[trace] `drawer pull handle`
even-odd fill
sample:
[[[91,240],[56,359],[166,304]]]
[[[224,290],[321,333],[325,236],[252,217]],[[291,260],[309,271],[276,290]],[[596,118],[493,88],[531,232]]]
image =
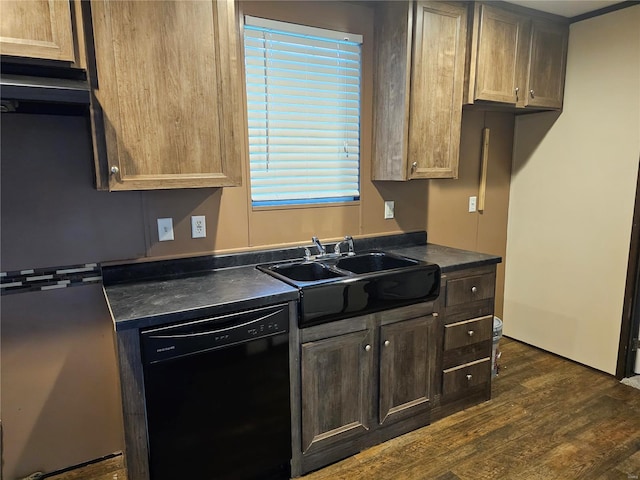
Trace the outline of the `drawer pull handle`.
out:
[[[371,349],[371,345],[367,344],[364,349],[365,349],[365,351],[369,352]]]
[[[390,345],[390,341],[388,340],[387,339],[384,343],[384,346],[387,347]]]
[[[476,293],[478,290],[476,286],[474,286],[471,288],[471,292],[473,293]]]
[[[472,378],[472,374],[467,374],[466,377],[469,382]]]
[[[469,330],[467,333],[469,337],[473,337],[474,333],[474,331],[473,330]]]

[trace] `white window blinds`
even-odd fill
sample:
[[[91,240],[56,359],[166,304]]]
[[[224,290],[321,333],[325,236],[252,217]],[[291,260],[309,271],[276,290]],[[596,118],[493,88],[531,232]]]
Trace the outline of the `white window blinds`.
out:
[[[347,201],[359,198],[360,120],[361,36],[246,16],[245,21],[244,38],[249,138],[251,193],[253,205],[271,205]]]

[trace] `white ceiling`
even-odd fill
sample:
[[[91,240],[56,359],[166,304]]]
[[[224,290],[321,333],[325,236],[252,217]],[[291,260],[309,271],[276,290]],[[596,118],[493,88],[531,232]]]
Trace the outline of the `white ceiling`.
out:
[[[510,3],[519,5],[530,8],[571,18],[572,17],[604,8],[620,2],[622,0],[506,0]]]

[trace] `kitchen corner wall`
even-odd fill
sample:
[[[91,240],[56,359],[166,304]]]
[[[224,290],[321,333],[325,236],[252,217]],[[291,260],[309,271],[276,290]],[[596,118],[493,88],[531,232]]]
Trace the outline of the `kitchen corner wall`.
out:
[[[430,242],[504,255],[504,222],[506,214],[508,175],[513,123],[513,114],[464,111],[460,180],[424,180],[405,182],[371,182],[371,161],[373,56],[372,47],[373,12],[365,5],[348,2],[303,3],[299,2],[253,2],[242,5],[256,15],[273,15],[294,21],[293,16],[326,28],[345,29],[364,35],[366,47],[363,51],[361,199],[355,205],[253,211],[250,206],[246,165],[243,187],[136,192],[97,192],[93,187],[91,136],[87,119],[79,117],[12,114],[2,114],[1,142],[2,168],[0,192],[0,256],[2,272],[109,262],[140,261],[308,242],[312,234],[324,239],[428,229]],[[38,470],[48,472],[97,458],[123,449],[118,378],[110,317],[99,287],[94,284],[2,296],[1,405],[4,456],[3,469],[4,479],[20,478]],[[467,214],[468,195],[476,194],[479,177],[481,131],[485,125],[493,129],[486,213]],[[176,241],[158,243],[156,218],[173,217]],[[190,239],[190,215],[206,215],[207,238]],[[396,219],[383,218],[384,200],[395,200]],[[328,5],[335,10],[333,15],[327,14]]]
[[[463,111],[459,174],[458,180],[430,180],[428,190],[427,227],[429,242],[469,250],[502,256],[503,260],[497,270],[495,316],[503,317],[504,266],[510,261],[506,258],[507,224],[514,124],[514,114],[502,112],[487,112],[480,110],[467,109]],[[489,155],[487,173],[487,186],[485,210],[481,212],[469,213],[468,208],[469,197],[478,195],[480,180],[482,137],[484,128],[490,128]]]
[[[288,2],[269,4],[269,12],[280,11],[322,21],[325,28],[343,28],[363,34],[368,45],[363,52],[361,200],[354,205],[253,211],[250,206],[246,165],[243,165],[243,187],[106,193],[93,188],[91,133],[86,117],[13,114],[2,114],[1,142],[2,168],[0,192],[0,270],[4,272],[61,267],[65,269],[96,263],[136,261],[206,254],[295,243],[309,243],[312,234],[324,239],[420,230],[426,227],[427,182],[371,182],[370,177],[372,118],[372,44],[373,14],[369,7],[341,2],[333,4],[335,16],[326,15],[327,5],[307,3],[302,7]],[[2,295],[2,330],[0,360],[3,463],[3,479],[21,478],[37,471],[49,472],[70,467],[123,449],[118,375],[111,320],[99,285],[83,285]],[[156,218],[173,217],[176,241],[158,242]],[[190,239],[190,215],[206,215],[207,238]],[[395,200],[396,219],[384,220],[384,200]],[[259,1],[254,8],[265,7]]]
[[[543,113],[519,117],[516,121],[513,173],[510,197],[504,320],[504,334],[608,373],[615,374],[640,150],[640,6],[634,6],[571,25],[563,114]]]

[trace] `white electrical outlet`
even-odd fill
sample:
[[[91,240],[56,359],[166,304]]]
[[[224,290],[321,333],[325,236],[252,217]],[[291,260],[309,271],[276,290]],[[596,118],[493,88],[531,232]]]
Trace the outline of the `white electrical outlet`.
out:
[[[174,240],[174,234],[173,227],[172,218],[157,218],[158,231],[158,235],[159,241],[170,241]]]
[[[206,226],[205,215],[191,217],[191,222],[192,238],[206,238]]]
[[[469,202],[468,209],[469,213],[472,213],[477,211],[477,197],[475,196],[470,196],[469,198]]]
[[[384,204],[385,208],[384,213],[384,218],[387,219],[393,219],[394,217],[394,201],[385,201]]]

